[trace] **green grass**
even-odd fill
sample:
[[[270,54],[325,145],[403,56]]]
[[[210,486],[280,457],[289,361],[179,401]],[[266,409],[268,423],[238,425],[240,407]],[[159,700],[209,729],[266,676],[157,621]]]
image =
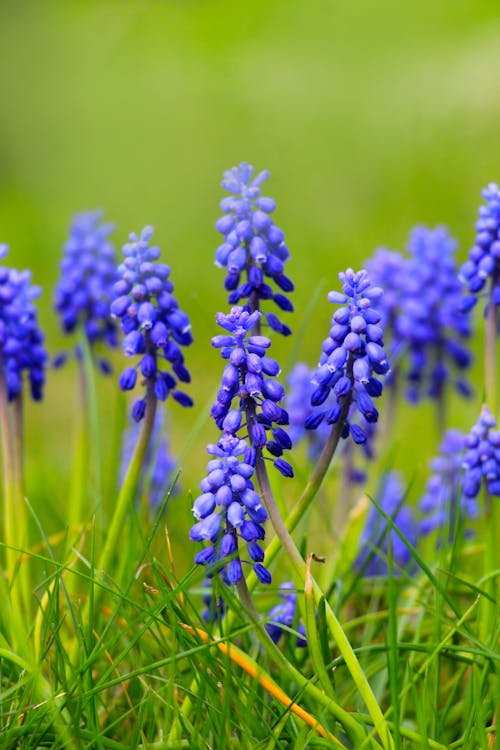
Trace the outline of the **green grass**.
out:
[[[189,353],[196,410],[167,410],[174,451],[180,458],[179,493],[166,494],[162,511],[131,510],[121,528],[116,548],[106,552],[105,573],[98,570],[118,494],[117,479],[126,404],[113,379],[96,378],[86,412],[74,365],[50,374],[45,402],[26,408],[26,506],[17,507],[27,539],[9,556],[2,527],[1,558],[15,558],[15,568],[0,575],[0,748],[256,748],[260,750],[338,746],[315,731],[276,697],[276,685],[346,746],[356,748],[356,731],[364,734],[366,748],[382,745],[327,624],[326,601],[339,619],[389,727],[395,748],[449,748],[493,750],[499,702],[498,603],[494,562],[495,520],[477,522],[475,539],[465,543],[457,528],[451,546],[436,550],[432,539],[411,546],[412,574],[396,570],[389,552],[389,577],[367,580],[354,566],[369,501],[357,501],[348,519],[339,505],[341,479],[337,461],[293,535],[300,552],[326,556],[326,564],[313,566],[325,599],[299,595],[311,648],[295,649],[291,633],[280,647],[291,668],[265,649],[234,592],[222,589],[231,617],[208,627],[201,618],[202,574],[191,568],[190,509],[205,465],[204,445],[215,438],[208,410],[220,376],[218,356],[210,347],[215,312],[226,305],[221,272],[213,266],[221,171],[245,159],[272,172],[269,191],[278,201],[277,217],[291,250],[290,274],[296,282],[293,340],[272,345],[286,373],[299,358],[314,363],[330,314],[324,295],[347,264],[358,266],[378,246],[402,248],[413,223],[447,224],[459,242],[461,258],[471,243],[481,187],[500,176],[500,98],[496,95],[500,30],[497,0],[404,3],[282,0],[245,4],[219,0],[43,0],[4,0],[0,4],[0,241],[11,245],[9,259],[16,266],[33,268],[34,281],[44,287],[40,313],[51,354],[66,346],[50,306],[61,250],[72,213],[99,205],[116,224],[115,245],[145,224],[154,223],[182,304],[191,314],[196,342]],[[417,503],[439,438],[431,405],[399,409],[366,485],[376,504],[380,478],[394,466],[406,475],[409,505]],[[448,424],[467,430],[474,421],[482,398],[481,321],[477,324],[474,398],[465,404],[452,396],[448,405]],[[311,468],[301,450],[295,453],[296,483],[272,482],[278,504],[285,518],[301,495]],[[262,622],[277,599],[277,584],[292,577],[293,567],[275,542],[274,584],[253,593]],[[197,627],[239,649],[275,684],[270,691],[218,646],[196,635]],[[328,699],[351,715],[351,737],[328,707]],[[312,687],[298,683],[297,670]]]

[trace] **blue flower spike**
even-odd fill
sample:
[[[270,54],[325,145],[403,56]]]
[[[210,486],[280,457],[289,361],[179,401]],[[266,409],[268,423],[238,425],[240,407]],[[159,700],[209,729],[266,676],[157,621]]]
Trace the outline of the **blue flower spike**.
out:
[[[118,336],[116,326],[110,315],[110,307],[113,284],[117,281],[116,258],[115,250],[108,238],[113,229],[113,225],[102,223],[102,212],[96,211],[79,214],[75,217],[70,229],[70,235],[64,246],[64,254],[60,266],[61,275],[55,291],[54,306],[60,316],[62,329],[67,334],[73,333],[81,326],[93,352],[98,343],[114,348],[118,345]],[[106,375],[111,369],[107,358],[101,357],[97,361],[100,368]],[[63,353],[56,357],[53,364],[60,367],[68,356]],[[80,351],[78,345],[75,349],[75,356],[80,357]]]
[[[284,266],[289,257],[289,252],[284,240],[284,232],[273,222],[272,215],[276,205],[273,199],[261,195],[261,185],[270,177],[267,169],[253,177],[253,167],[245,162],[224,173],[222,187],[232,195],[222,200],[220,206],[224,214],[216,223],[216,230],[223,235],[224,241],[217,249],[215,259],[217,266],[226,268],[225,288],[229,293],[228,302],[233,305],[246,301],[245,306],[251,311],[259,308],[262,301],[272,300],[278,309],[285,312],[293,312],[293,305],[286,295],[293,291],[294,285],[284,271]],[[266,312],[263,317],[271,329],[287,337],[291,332],[290,328],[280,320],[274,312]],[[278,290],[272,289],[271,281]]]
[[[482,486],[486,487],[490,495],[500,497],[500,432],[496,428],[496,421],[488,406],[484,404],[478,420],[465,439],[466,452],[462,464],[463,469],[462,490],[467,499],[473,499],[477,497]]]
[[[311,396],[311,405],[315,408],[305,422],[306,429],[316,430],[323,422],[333,426],[342,417],[341,434],[343,438],[351,436],[355,443],[365,443],[367,439],[367,430],[349,420],[349,406],[354,405],[367,423],[375,423],[378,419],[378,412],[372,400],[382,395],[383,383],[377,376],[382,376],[389,372],[389,363],[384,347],[383,330],[380,325],[381,315],[373,305],[384,294],[380,287],[373,286],[365,269],[356,273],[350,268],[344,273],[340,273],[339,278],[342,283],[342,292],[331,291],[328,296],[329,302],[342,306],[333,314],[329,336],[323,342],[319,365],[313,377],[316,387]]]
[[[160,261],[160,248],[150,244],[154,229],[146,226],[138,237],[134,232],[130,236],[130,242],[123,246],[124,260],[118,269],[119,277],[113,288],[112,315],[119,319],[124,334],[123,351],[128,358],[139,358],[135,365],[127,368],[120,375],[119,384],[122,391],[130,391],[134,389],[138,380],[154,390],[155,398],[164,402],[170,394],[181,406],[192,406],[192,399],[185,393],[177,388],[177,382],[190,383],[190,374],[185,365],[182,349],[192,343],[191,325],[187,314],[181,310],[173,294],[174,287],[170,279],[170,267]],[[133,404],[132,415],[135,421],[141,421],[146,411],[146,399],[140,398]],[[169,370],[164,369],[165,363],[170,365]]]
[[[479,210],[479,216],[475,226],[476,230],[476,237],[474,245],[469,252],[468,260],[463,264],[460,274],[463,281],[467,286],[469,294],[464,303],[465,307],[469,309],[476,304],[479,296],[489,283],[491,287],[491,300],[495,306],[500,305],[500,191],[498,185],[491,182],[481,193],[487,205],[482,205]]]
[[[31,274],[28,270],[20,272],[0,265],[0,359],[8,400],[13,402],[22,395],[24,375],[28,376],[32,398],[36,401],[42,400],[47,358],[47,354],[44,347],[44,336],[38,324],[37,310],[33,301],[39,297],[41,292],[40,288],[31,285]],[[0,243],[0,261],[8,254],[8,246]]]

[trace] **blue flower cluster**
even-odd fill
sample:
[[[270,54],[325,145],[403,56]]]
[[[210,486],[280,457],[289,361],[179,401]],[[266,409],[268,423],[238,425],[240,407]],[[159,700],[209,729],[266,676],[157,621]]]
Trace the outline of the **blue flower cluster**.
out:
[[[296,619],[297,599],[297,595],[291,582],[287,582],[280,585],[282,602],[272,608],[268,614],[269,619],[265,626],[269,635],[274,642],[278,643],[283,635],[288,633],[286,629],[293,629]],[[296,639],[296,647],[303,648],[307,646],[307,642],[305,629],[302,623],[297,623],[297,629],[298,635]]]
[[[388,570],[387,560],[388,550],[388,524],[385,518],[381,515],[376,507],[372,507],[368,515],[360,546],[362,550],[357,559],[356,567],[369,577],[380,576],[387,576]],[[415,545],[417,538],[417,526],[409,508],[404,505],[405,489],[400,475],[396,472],[389,472],[385,478],[377,500],[383,511],[389,516],[400,531],[411,544]],[[411,560],[411,553],[393,528],[390,533],[394,566],[394,572],[407,567]]]
[[[217,313],[217,324],[229,333],[216,336],[211,340],[214,348],[220,348],[222,357],[228,361],[223,373],[221,386],[211,413],[219,429],[237,433],[245,419],[249,441],[253,449],[260,450],[266,449],[272,455],[274,465],[285,477],[293,477],[293,470],[290,464],[282,458],[284,451],[292,446],[290,437],[283,427],[289,423],[288,412],[278,404],[285,398],[284,388],[274,377],[280,373],[279,363],[266,355],[271,343],[270,339],[261,335],[251,335],[262,314],[258,311],[250,313],[242,307],[233,307],[228,315]],[[234,398],[239,398],[239,409],[230,409]]]
[[[170,393],[182,406],[192,406],[192,399],[182,391],[176,389],[177,379],[182,382],[190,382],[190,375],[185,365],[181,346],[189,346],[192,342],[191,325],[187,314],[180,309],[173,293],[173,283],[169,280],[170,270],[168,265],[157,262],[160,256],[160,247],[149,245],[154,229],[147,227],[142,230],[139,238],[134,232],[130,236],[131,242],[124,245],[123,252],[125,259],[118,269],[120,279],[113,287],[112,315],[120,319],[124,335],[123,349],[126,356],[131,357],[141,356],[138,364],[123,371],[119,379],[120,388],[124,391],[134,390],[137,380],[138,368],[147,387],[152,388],[157,399],[164,402]],[[134,403],[132,415],[137,422],[144,417],[147,399],[141,398]],[[170,363],[173,373],[159,369],[158,357]]]
[[[439,451],[439,455],[431,461],[431,467],[432,473],[426,484],[425,491],[420,501],[420,509],[424,515],[420,528],[423,534],[427,534],[437,529],[448,528],[451,536],[454,529],[457,512],[459,512],[462,520],[471,520],[477,517],[478,511],[477,501],[474,497],[470,497],[461,491],[461,472],[465,449],[465,436],[458,430],[446,430]]]
[[[207,464],[207,475],[200,484],[202,494],[194,500],[193,513],[197,521],[190,531],[190,540],[198,542],[210,542],[195,557],[195,563],[215,568],[227,583],[234,585],[242,578],[243,574],[239,543],[244,543],[256,574],[261,582],[267,584],[271,582],[271,575],[262,563],[264,559],[264,551],[258,542],[265,538],[264,523],[267,519],[267,513],[260,500],[259,494],[255,491],[252,479],[254,472],[254,452],[245,441],[234,434],[233,429],[236,412],[230,410],[224,421],[224,433],[216,445],[209,445],[206,451],[213,457]]]
[[[265,170],[252,179],[253,167],[243,163],[224,174],[222,186],[233,195],[222,200],[220,206],[225,215],[217,221],[216,228],[224,236],[224,243],[216,250],[216,265],[228,269],[224,287],[230,292],[228,300],[230,304],[237,304],[242,300],[248,300],[247,305],[251,312],[259,307],[261,301],[270,299],[283,311],[293,311],[293,305],[285,294],[293,291],[293,283],[284,273],[284,265],[290,254],[285,244],[283,231],[275,225],[271,217],[276,205],[272,198],[261,196],[260,187],[270,174]],[[274,313],[264,313],[265,319],[273,330],[286,336],[292,332]],[[275,293],[265,279],[271,279],[281,291]]]
[[[31,285],[31,273],[27,271],[20,272],[0,265],[0,363],[9,401],[15,400],[21,395],[23,384],[23,374],[27,372],[33,400],[42,400],[47,356],[44,346],[44,337],[38,325],[37,312],[33,300],[39,297],[41,290],[37,287]],[[8,254],[8,245],[0,244],[0,261]]]
[[[466,451],[462,465],[463,469],[462,490],[467,499],[476,498],[484,482],[490,494],[494,496],[500,496],[500,432],[496,429],[496,421],[488,406],[484,405],[477,423],[473,427],[465,439]]]
[[[101,224],[102,212],[97,211],[80,214],[75,217],[70,230],[70,236],[64,247],[64,255],[60,265],[61,276],[55,291],[54,305],[61,318],[62,327],[65,333],[72,333],[78,326],[82,326],[90,346],[102,341],[111,348],[118,345],[116,326],[110,315],[111,289],[117,278],[115,250],[108,237],[114,227],[110,224]],[[109,371],[109,363],[102,358],[99,363],[104,372]],[[64,363],[65,355],[59,355],[54,364],[58,365]]]
[[[462,395],[469,395],[470,387],[462,375],[471,363],[471,356],[464,343],[470,335],[469,316],[464,308],[461,283],[458,278],[455,258],[456,244],[445,228],[439,227],[433,230],[418,225],[410,234],[408,258],[393,252],[379,250],[368,265],[372,280],[384,288],[384,296],[376,306],[380,313],[389,342],[392,371],[388,383],[396,382],[401,374],[408,383],[406,395],[410,402],[416,403],[424,396],[440,400],[453,371],[459,371],[453,377],[455,387]]]
[[[174,474],[177,464],[170,452],[168,439],[164,429],[164,423],[162,411],[158,410],[156,414],[151,438],[142,468],[141,480],[138,491],[138,499],[145,492],[147,493],[148,505],[152,508],[159,508],[162,503],[174,480]],[[123,439],[120,472],[120,482],[123,482],[139,436],[139,424],[135,422],[124,432]],[[178,492],[178,484],[176,483],[173,492]]]
[[[314,375],[313,380],[316,386],[311,398],[312,407],[317,407],[305,421],[306,429],[316,430],[323,421],[330,425],[337,423],[343,413],[342,437],[347,438],[350,434],[356,443],[365,443],[367,438],[366,431],[349,421],[349,408],[352,403],[368,423],[375,423],[379,417],[372,399],[381,396],[383,384],[375,375],[385,375],[389,370],[389,362],[383,346],[383,329],[379,324],[382,316],[373,306],[383,293],[381,288],[373,287],[365,269],[355,273],[351,268],[344,273],[340,273],[339,278],[342,283],[343,293],[332,291],[328,296],[329,302],[344,305],[333,314],[329,336],[323,343],[319,366]],[[332,393],[333,405],[326,403]]]
[[[491,281],[491,298],[494,305],[500,305],[500,191],[497,184],[491,183],[482,191],[482,195],[487,203],[479,208],[479,217],[475,226],[477,232],[474,246],[469,252],[468,260],[463,264],[460,274],[467,287],[470,294],[465,300],[465,307],[469,309],[477,302],[478,294],[482,291],[489,280]]]

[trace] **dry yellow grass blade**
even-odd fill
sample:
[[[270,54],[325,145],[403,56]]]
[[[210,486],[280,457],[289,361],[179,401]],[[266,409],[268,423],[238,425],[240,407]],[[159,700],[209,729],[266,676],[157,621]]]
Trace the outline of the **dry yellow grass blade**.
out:
[[[211,639],[208,633],[200,629],[181,623],[181,627],[200,638],[204,643],[211,643],[219,649],[223,654],[227,654],[232,661],[240,666],[245,672],[258,681],[260,685],[290,711],[312,728],[322,737],[329,739],[341,748],[346,748],[338,739],[326,730],[315,718],[296,703],[266,674],[261,670],[255,662],[236,646],[216,639]]]

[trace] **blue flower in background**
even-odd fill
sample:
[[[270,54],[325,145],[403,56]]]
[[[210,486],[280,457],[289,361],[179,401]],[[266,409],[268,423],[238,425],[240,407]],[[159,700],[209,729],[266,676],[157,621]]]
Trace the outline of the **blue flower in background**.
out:
[[[362,535],[361,546],[362,550],[357,559],[357,567],[367,576],[386,576],[388,572],[387,560],[388,548],[388,525],[386,520],[374,505],[368,513],[365,528]],[[402,479],[399,473],[393,471],[388,473],[384,479],[380,492],[376,496],[377,502],[411,544],[415,545],[417,538],[417,527],[411,511],[404,503],[405,489]],[[395,572],[399,569],[407,567],[411,560],[411,553],[393,528],[391,532],[391,539],[394,567]]]
[[[156,412],[153,430],[142,468],[141,479],[138,490],[138,499],[145,492],[147,493],[148,505],[152,508],[158,508],[162,503],[166,495],[170,490],[175,477],[177,463],[170,453],[169,443],[164,424],[163,414],[161,410]],[[126,429],[123,436],[120,472],[120,483],[124,481],[139,435],[140,430],[138,422],[133,422],[131,426]],[[178,492],[179,488],[177,482],[173,491]]]
[[[285,294],[293,291],[293,283],[284,273],[284,265],[289,256],[289,251],[285,244],[283,231],[275,225],[271,215],[275,208],[275,200],[261,195],[261,185],[270,175],[265,170],[252,179],[253,167],[244,163],[224,173],[222,185],[232,195],[222,200],[220,206],[225,215],[217,221],[216,228],[224,236],[224,243],[216,250],[216,265],[227,268],[225,287],[229,293],[229,304],[236,304],[248,299],[247,306],[250,311],[260,308],[260,301],[273,300],[278,308],[288,312],[293,311],[293,305]],[[274,313],[263,313],[268,325],[279,334],[288,335],[292,332]],[[275,292],[267,281],[271,280],[281,291]]]
[[[282,637],[290,634],[284,628],[293,628],[296,621],[297,595],[291,582],[287,582],[280,585],[281,597],[283,601],[271,609],[268,615],[268,620],[265,627],[269,635],[274,642],[278,643]],[[296,627],[299,634],[296,640],[296,647],[303,648],[307,646],[307,642],[305,629],[302,623],[298,623]]]
[[[111,313],[120,320],[124,335],[123,348],[126,357],[140,357],[137,365],[124,369],[119,380],[120,388],[124,391],[134,390],[139,371],[147,387],[152,388],[157,399],[164,402],[169,394],[183,406],[192,406],[192,400],[188,395],[176,388],[177,380],[190,383],[190,375],[184,363],[184,358],[181,347],[192,344],[191,325],[187,314],[180,309],[173,293],[173,285],[169,278],[171,269],[165,264],[158,262],[160,255],[160,247],[149,245],[154,229],[146,226],[139,237],[133,232],[130,236],[131,242],[124,245],[123,252],[125,259],[118,269],[120,279],[113,287],[113,301],[111,305]],[[133,419],[139,421],[145,416],[146,400],[142,398],[135,402],[132,412]],[[174,373],[161,369],[164,361],[169,363]]]
[[[394,385],[402,378],[407,382],[406,397],[414,404],[424,397],[442,400],[446,386],[451,379],[460,394],[469,395],[471,388],[462,375],[470,366],[471,356],[466,344],[471,332],[468,311],[464,310],[461,284],[458,278],[455,256],[456,244],[444,226],[432,230],[418,225],[411,232],[408,248],[409,258],[387,250],[378,251],[368,265],[372,280],[384,288],[384,295],[376,305],[381,314],[389,344],[392,372],[386,383]]]
[[[38,325],[37,311],[33,301],[39,297],[41,292],[40,288],[31,285],[31,273],[27,271],[20,272],[0,265],[0,362],[9,401],[15,400],[21,395],[23,386],[23,374],[28,374],[32,398],[37,401],[42,399],[47,356],[44,346],[44,336]],[[8,254],[8,246],[0,243],[0,260]]]
[[[457,511],[459,510],[462,522],[476,519],[478,512],[477,501],[462,492],[461,481],[462,467],[466,445],[464,434],[457,430],[447,430],[440,446],[438,456],[432,460],[431,465],[432,474],[427,482],[424,494],[420,501],[420,508],[424,516],[420,527],[423,534],[427,534],[437,529],[448,528],[450,538],[454,530]]]
[[[487,205],[482,205],[479,210],[479,217],[475,226],[477,232],[474,246],[470,249],[468,259],[462,266],[460,274],[470,294],[465,300],[465,307],[469,309],[476,304],[479,295],[485,288],[489,281],[491,289],[491,298],[494,305],[500,305],[500,191],[496,183],[490,183],[481,193]]]
[[[81,213],[75,217],[70,229],[70,235],[64,246],[64,254],[60,266],[61,275],[55,291],[54,306],[60,317],[63,330],[70,335],[81,326],[91,347],[101,342],[110,347],[116,347],[118,343],[116,324],[111,318],[110,309],[113,284],[117,281],[116,255],[114,247],[109,240],[109,235],[113,229],[113,225],[101,223],[102,211]],[[103,372],[109,372],[110,368],[108,361],[102,357],[98,362]],[[55,366],[62,364],[67,355],[61,354],[55,360]],[[77,348],[76,355],[81,354]]]
[[[466,502],[477,497],[483,483],[491,495],[500,496],[500,432],[496,429],[496,422],[488,406],[484,405],[477,423],[473,427],[465,439],[466,452],[463,461],[462,491],[466,498]]]
[[[389,370],[389,362],[384,349],[383,330],[380,325],[381,315],[373,306],[383,293],[381,287],[373,287],[365,269],[356,273],[350,268],[344,273],[339,274],[343,292],[330,291],[328,298],[331,303],[343,305],[333,314],[329,336],[323,343],[319,365],[312,379],[316,386],[311,398],[311,404],[315,409],[305,422],[306,429],[316,430],[323,422],[331,425],[343,420],[341,436],[347,438],[350,434],[356,443],[366,443],[367,433],[360,425],[352,423],[348,417],[352,403],[367,423],[375,423],[378,419],[378,412],[372,399],[381,396],[383,385],[376,375],[385,375]]]
[[[221,386],[211,412],[218,428],[237,432],[245,420],[249,442],[253,449],[265,449],[271,454],[274,466],[285,476],[293,477],[293,470],[289,463],[282,458],[284,451],[291,448],[292,444],[289,436],[283,428],[289,421],[288,412],[278,404],[285,398],[285,389],[274,377],[280,373],[280,365],[266,354],[272,342],[266,336],[250,334],[259,320],[261,313],[257,311],[250,313],[242,307],[233,307],[229,315],[217,314],[217,322],[228,334],[215,336],[212,340],[212,346],[221,349],[221,357],[228,361],[223,373]],[[233,399],[238,399],[238,409],[231,410]]]

